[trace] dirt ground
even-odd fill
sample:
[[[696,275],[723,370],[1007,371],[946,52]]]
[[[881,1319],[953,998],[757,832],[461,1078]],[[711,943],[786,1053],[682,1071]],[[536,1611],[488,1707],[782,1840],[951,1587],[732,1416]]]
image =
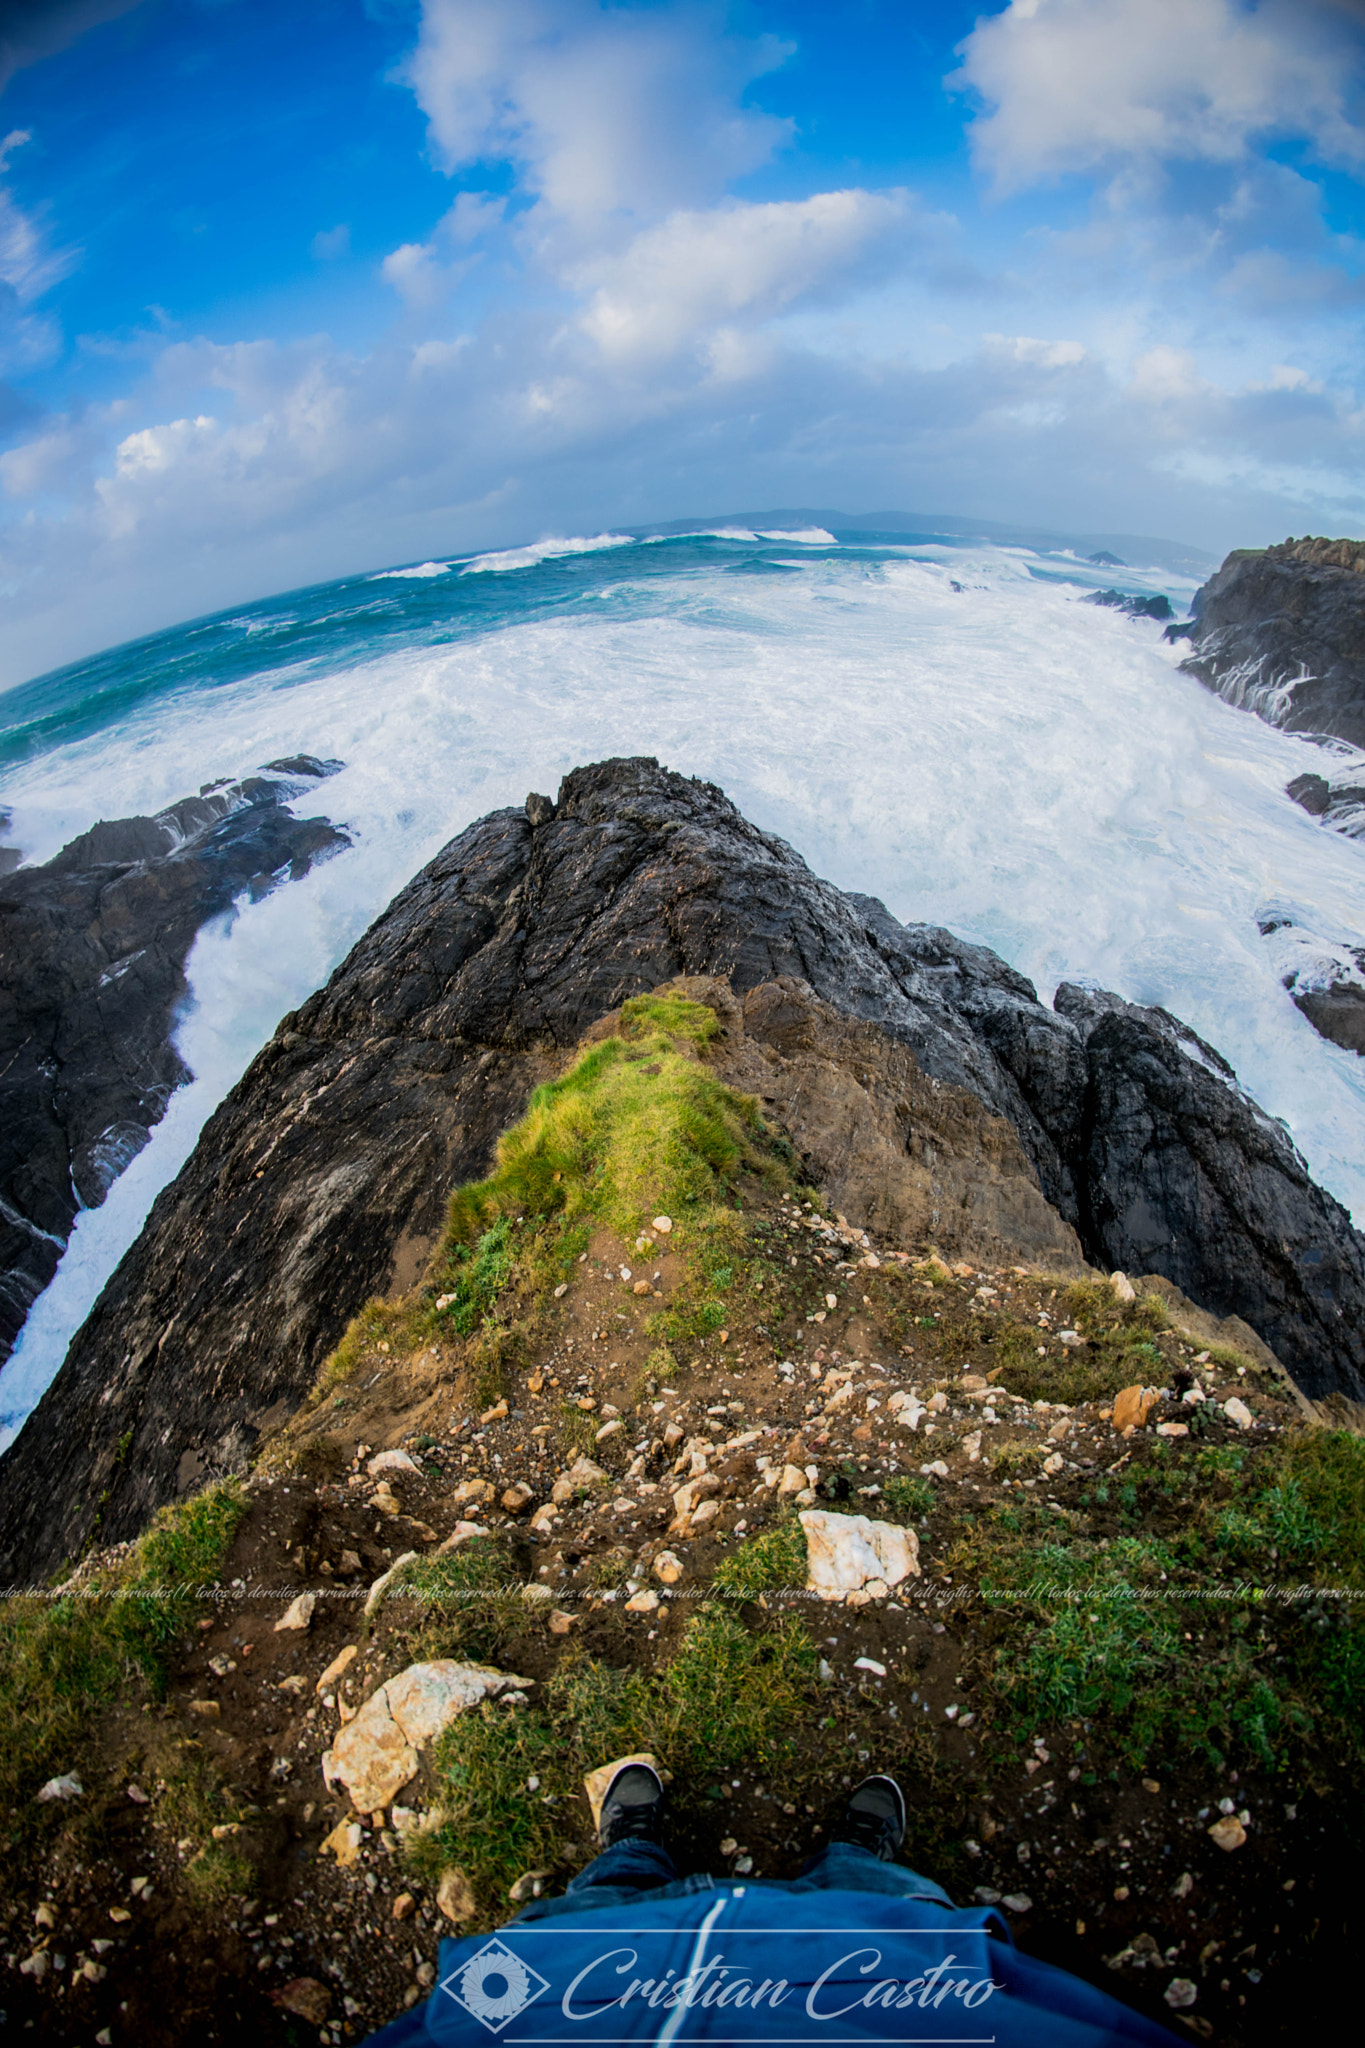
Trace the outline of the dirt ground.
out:
[[[1020,1945],[1089,1979],[1179,2032],[1229,2044],[1282,2040],[1330,1998],[1344,1931],[1349,1841],[1330,1780],[1209,1762],[1193,1750],[1122,1762],[1098,1731],[1075,1717],[1022,1742],[1002,1707],[993,1672],[1008,1614],[977,1599],[962,1547],[995,1509],[1097,1543],[1124,1533],[1121,1483],[1195,1446],[1156,1431],[1193,1415],[1190,1387],[1209,1410],[1197,1444],[1265,1453],[1301,1420],[1283,1387],[1172,1328],[1153,1334],[1149,1379],[1166,1393],[1131,1436],[1115,1434],[1110,1396],[1053,1404],[991,1391],[993,1330],[1030,1328],[1042,1365],[1062,1370],[1088,1347],[1060,1337],[1065,1283],[1040,1272],[925,1269],[904,1251],[752,1189],[744,1197],[745,1257],[729,1326],[682,1346],[665,1381],[647,1320],[672,1300],[681,1255],[658,1233],[643,1251],[598,1231],[574,1269],[539,1351],[506,1368],[504,1401],[478,1405],[454,1342],[407,1353],[381,1339],[339,1395],[299,1422],[247,1484],[247,1509],[217,1583],[182,1645],[166,1699],[112,1699],[79,1769],[87,1796],[52,1814],[26,1867],[10,1870],[0,1922],[6,2028],[46,2042],[353,2042],[426,1993],[449,1921],[404,1866],[402,1828],[440,1796],[427,1761],[393,1812],[367,1818],[360,1856],[346,1869],[323,1845],[351,1808],[320,1767],[343,1718],[417,1654],[431,1615],[399,1592],[363,1622],[368,1589],[404,1553],[432,1556],[469,1518],[499,1541],[530,1595],[498,1658],[535,1699],[568,1647],[646,1671],[664,1667],[718,1567],[791,1511],[794,1483],[764,1477],[794,1469],[811,1504],[913,1525],[923,1573],[862,1606],[825,1605],[779,1587],[737,1608],[755,1631],[798,1614],[823,1658],[819,1706],[792,1727],[780,1785],[732,1772],[687,1789],[673,1850],[681,1867],[791,1877],[827,1830],[844,1788],[870,1769],[896,1769],[912,1809],[906,1855],[963,1902],[1000,1900]],[[591,1819],[585,1797],[564,1812],[559,1884],[591,1853]],[[672,1492],[697,1468],[715,1483],[711,1517],[682,1527]],[[553,1483],[585,1454],[605,1478],[556,1505]],[[1228,1854],[1208,1835],[1222,1805],[1246,1816],[1245,1843]],[[920,1480],[924,1513],[889,1512],[887,1486]],[[275,1627],[302,1590],[318,1596],[306,1630]],[[421,1469],[370,1475],[370,1457],[400,1447]],[[1175,2012],[1164,1996],[1174,1976],[1198,1986],[1195,2006]],[[358,1656],[320,1696],[318,1678],[348,1644]],[[1182,1510],[1156,1501],[1142,1527],[1150,1535]],[[670,1584],[654,1568],[665,1550],[681,1565]],[[640,1588],[658,1592],[657,1606],[627,1607]],[[528,1491],[515,1513],[501,1503],[513,1484]],[[1242,1427],[1224,1409],[1235,1396],[1252,1418]],[[1271,1620],[1256,1654],[1275,1656]]]

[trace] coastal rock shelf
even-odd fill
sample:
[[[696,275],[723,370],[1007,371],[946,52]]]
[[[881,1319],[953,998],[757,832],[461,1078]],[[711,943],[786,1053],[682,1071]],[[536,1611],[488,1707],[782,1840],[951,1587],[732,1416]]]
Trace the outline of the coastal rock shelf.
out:
[[[1191,624],[1169,628],[1167,638],[1189,637],[1192,652],[1180,666],[1226,699],[1287,730],[1365,748],[1365,542],[1308,538],[1257,550],[1235,550],[1195,596]]]
[[[721,977],[738,998],[773,984],[745,1031],[790,1061],[802,1087],[826,1053],[847,1084],[867,1076],[862,1131],[912,1162],[896,1200],[939,1198],[930,1223],[943,1250],[975,1249],[1163,1274],[1204,1309],[1243,1318],[1313,1396],[1365,1394],[1365,1246],[1339,1205],[1313,1184],[1283,1130],[1244,1096],[1221,1058],[1166,1013],[1065,987],[1052,1010],[996,955],[931,926],[901,926],[879,902],[822,883],[789,846],[748,823],[718,789],[635,758],[576,769],[549,800],[491,814],[459,835],[403,890],[320,991],[287,1018],[206,1126],[195,1151],[109,1282],[38,1409],[0,1465],[0,1563],[10,1579],[47,1571],[90,1539],[121,1540],[208,1472],[239,1467],[259,1435],[300,1403],[350,1318],[373,1293],[406,1290],[421,1274],[451,1188],[485,1170],[497,1136],[593,1024],[630,996],[687,973]],[[837,1158],[838,1121],[824,1092],[803,1139],[792,1104],[772,1104],[799,1146]],[[860,1066],[854,1025],[886,1046],[880,1066]],[[913,1106],[936,1090],[952,1098],[933,1126]],[[839,1015],[826,1047],[814,998]]]
[[[141,1150],[174,1090],[190,1077],[171,1037],[186,991],[185,964],[198,931],[245,892],[255,899],[352,843],[345,831],[321,817],[296,818],[286,806],[342,765],[299,756],[272,762],[256,777],[218,782],[152,816],[97,823],[42,866],[17,866],[18,852],[0,875],[0,1361],[7,1357],[34,1300],[52,1278],[78,1211],[102,1204],[111,1184]]]
[[[1319,742],[1328,753],[1349,756],[1332,774],[1303,773],[1291,780],[1286,793],[1324,827],[1357,839],[1365,835],[1365,789],[1353,750],[1365,748],[1365,542],[1308,537],[1259,550],[1236,550],[1194,597],[1191,621],[1167,628],[1167,640],[1190,639],[1192,651],[1180,667],[1230,702],[1277,726]],[[1303,935],[1309,963],[1284,974],[1284,984],[1298,1007],[1324,1038],[1365,1055],[1365,971],[1360,950],[1343,941],[1328,943]],[[1284,931],[1293,921],[1277,914],[1261,921],[1262,936]]]

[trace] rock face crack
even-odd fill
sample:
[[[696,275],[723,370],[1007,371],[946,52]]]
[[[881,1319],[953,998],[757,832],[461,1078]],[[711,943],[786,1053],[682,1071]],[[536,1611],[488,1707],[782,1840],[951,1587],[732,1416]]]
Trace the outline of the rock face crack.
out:
[[[750,827],[716,787],[634,759],[600,762],[566,776],[556,805],[495,812],[462,832],[395,898],[321,990],[285,1019],[219,1108],[75,1339],[63,1369],[0,1466],[0,1567],[10,1579],[50,1569],[89,1540],[127,1538],[177,1489],[179,1473],[224,1470],[248,1455],[264,1414],[298,1404],[354,1312],[437,1237],[450,1188],[485,1171],[497,1137],[594,1024],[626,998],[684,974],[721,977],[745,1012],[755,1077],[825,1151],[832,1176],[853,1139],[876,1164],[878,1213],[919,1228],[924,1200],[940,1245],[1056,1259],[1162,1272],[1198,1303],[1246,1318],[1311,1393],[1365,1394],[1365,1249],[1339,1205],[1314,1186],[1285,1134],[1236,1088],[1215,1055],[1173,1020],[1109,996],[1063,988],[1051,1010],[1007,963],[935,926],[901,926],[880,903],[823,883],[787,845]]]

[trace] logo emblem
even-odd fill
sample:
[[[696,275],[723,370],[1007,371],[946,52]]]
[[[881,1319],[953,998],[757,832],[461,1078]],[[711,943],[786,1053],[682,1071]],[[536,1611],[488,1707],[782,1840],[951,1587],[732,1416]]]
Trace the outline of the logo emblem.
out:
[[[549,1987],[549,1983],[495,1936],[441,1983],[441,1989],[493,2033],[498,2034]]]

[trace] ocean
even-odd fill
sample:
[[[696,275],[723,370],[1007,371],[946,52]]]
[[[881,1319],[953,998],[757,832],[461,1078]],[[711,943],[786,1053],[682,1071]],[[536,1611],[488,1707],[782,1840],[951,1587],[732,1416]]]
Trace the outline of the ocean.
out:
[[[901,920],[934,922],[993,948],[1049,996],[1066,978],[1170,1009],[1219,1049],[1264,1109],[1284,1122],[1318,1180],[1365,1218],[1365,1062],[1318,1037],[1281,985],[1290,968],[1322,978],[1344,944],[1365,945],[1361,845],[1323,828],[1284,794],[1293,775],[1323,766],[1322,750],[1230,707],[1181,673],[1159,625],[1078,601],[1094,587],[1165,593],[1182,614],[1196,583],[1155,569],[1093,567],[1072,555],[967,542],[723,528],[651,539],[619,532],[377,571],[240,607],[108,652],[0,695],[0,803],[11,810],[10,842],[39,862],[96,820],[154,811],[204,784],[301,751],[347,764],[295,806],[347,825],[354,848],[200,933],[178,1045],[194,1077],[101,1208],[85,1212],[0,1381],[0,1447],[10,1440],[60,1364],[69,1340],[211,1112],[276,1026],[331,971],[400,886],[457,831],[488,810],[554,791],[565,770],[608,755],[652,754],[678,771],[716,781],[754,822],[788,840],[823,877],[880,897]]]

